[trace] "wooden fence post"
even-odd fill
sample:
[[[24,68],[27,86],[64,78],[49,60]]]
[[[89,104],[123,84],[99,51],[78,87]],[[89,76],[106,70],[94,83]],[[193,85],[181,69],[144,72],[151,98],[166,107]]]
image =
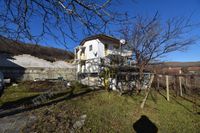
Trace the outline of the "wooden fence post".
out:
[[[185,77],[185,86],[188,87],[188,85],[187,74]]]
[[[177,86],[177,76],[176,75],[174,76],[173,77],[174,80],[173,81],[173,85],[175,92],[177,98],[178,93]]]
[[[183,96],[182,89],[182,78],[183,77],[179,76],[179,80],[180,92],[180,96],[182,97]],[[180,69],[179,74],[182,74],[182,71]]]
[[[169,101],[169,77],[170,76],[166,75],[166,87],[167,97],[167,101]]]
[[[159,80],[159,75],[157,75],[157,90],[158,92],[160,87]]]
[[[180,92],[180,96],[182,97],[183,96],[182,89],[182,77],[179,76],[179,80]]]
[[[88,87],[90,84],[90,82],[89,79],[90,81],[89,76],[90,76],[88,72],[87,77],[88,75]]]

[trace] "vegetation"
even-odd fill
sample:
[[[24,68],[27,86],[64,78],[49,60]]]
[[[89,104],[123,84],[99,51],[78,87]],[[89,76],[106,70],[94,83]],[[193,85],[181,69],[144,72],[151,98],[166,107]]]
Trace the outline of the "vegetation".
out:
[[[158,128],[158,132],[178,132],[182,133],[187,132],[198,132],[200,129],[200,115],[193,111],[193,103],[187,100],[178,97],[175,99],[171,93],[170,102],[166,101],[165,97],[163,97],[164,91],[160,94],[152,90],[149,95],[148,100],[146,104],[144,110],[140,109],[140,104],[144,96],[143,91],[140,95],[134,96],[136,95],[128,96],[127,95],[121,96],[115,92],[109,92],[101,90],[97,91],[91,91],[87,87],[82,85],[78,83],[74,83],[72,88],[66,89],[66,92],[70,92],[50,100],[49,103],[54,103],[47,106],[43,106],[37,109],[31,111],[30,114],[35,116],[39,119],[34,124],[28,125],[23,129],[24,131],[51,132],[71,131],[74,123],[83,115],[87,115],[84,124],[80,129],[76,129],[76,132],[134,132],[134,124],[142,117],[140,116],[145,116]],[[12,87],[7,88],[4,95],[3,94],[4,103],[11,100],[11,95],[14,94],[18,99],[22,99],[31,95],[35,95],[35,92],[33,93],[22,85],[18,85],[15,89]],[[24,93],[16,93],[19,89],[25,93],[26,91],[26,95],[20,95]],[[145,122],[144,125],[140,125],[145,127]],[[198,112],[200,111],[198,107]]]
[[[111,0],[104,0],[100,1],[96,0],[89,1],[83,0],[82,1],[78,0],[58,0],[48,1],[34,0],[30,0],[16,1],[10,0],[8,1],[2,1],[0,4],[1,8],[0,9],[0,35],[4,35],[11,39],[20,40],[27,40],[33,42],[37,42],[41,40],[50,38],[54,40],[58,45],[62,44],[67,47],[69,47],[68,40],[77,40],[77,33],[83,30],[83,33],[89,33],[87,34],[96,33],[100,33],[105,32],[105,29],[110,22],[116,17],[116,13],[111,10],[111,8],[115,2]],[[117,18],[119,19],[120,14],[117,14]],[[32,32],[36,30],[36,33]],[[32,23],[35,22],[35,24]]]
[[[33,96],[38,94],[38,92],[32,92],[22,84],[18,85],[20,86],[11,86],[7,88],[4,90],[4,94],[2,96],[0,100],[0,104],[1,106],[6,104],[7,103],[19,100],[19,99]]]
[[[1,36],[0,37],[0,53],[6,53],[12,55],[29,54],[36,57],[44,59],[48,61],[53,61],[51,62],[58,60],[66,60],[73,59],[73,53],[72,53],[69,51],[67,51],[60,49],[50,47],[46,47],[38,45],[31,44],[27,44],[20,42],[13,41]]]
[[[126,20],[122,25],[122,30],[121,28],[120,32],[122,35],[127,41],[127,45],[125,45],[126,48],[132,51],[132,55],[131,58],[135,61],[135,65],[139,68],[139,76],[137,80],[136,81],[138,85],[137,84],[137,89],[140,91],[142,87],[141,83],[143,82],[144,78],[144,72],[146,68],[147,70],[148,65],[155,61],[160,60],[165,56],[168,54],[173,52],[182,50],[191,45],[195,43],[196,39],[192,36],[189,34],[194,26],[191,21],[190,18],[184,18],[184,17],[169,19],[165,21],[167,22],[162,23],[157,11],[157,13],[154,16],[150,18],[142,16],[137,16],[135,20],[131,21],[127,16]]]
[[[36,124],[34,131],[38,130],[43,131],[48,130],[48,126],[42,123],[46,120],[46,124],[50,121],[54,121],[55,123],[52,122],[53,126],[56,126],[56,123],[59,124],[59,121],[55,119],[58,113],[62,113],[62,116],[65,116],[69,118],[76,117],[73,119],[77,119],[81,115],[85,114],[89,117],[87,117],[85,125],[79,132],[89,132],[87,131],[96,132],[133,132],[133,124],[143,115],[147,116],[158,128],[158,132],[197,132],[200,130],[199,125],[200,127],[200,116],[192,113],[187,110],[182,106],[173,101],[169,103],[160,95],[158,95],[156,104],[151,97],[147,103],[147,107],[143,110],[139,110],[140,103],[143,97],[129,97],[125,96],[123,97],[118,95],[117,93],[98,92],[90,95],[81,97],[74,100],[70,100],[64,101],[60,103],[55,106],[52,106],[47,110],[51,110],[51,115],[50,119],[44,120],[47,118],[44,114],[47,108],[39,110],[34,114],[41,116],[39,122],[42,124]],[[179,99],[182,105],[189,107],[187,108],[192,108],[192,104],[186,101]],[[66,110],[63,112],[60,110],[64,108]],[[66,125],[60,125],[62,127]],[[55,130],[60,130],[59,128]]]

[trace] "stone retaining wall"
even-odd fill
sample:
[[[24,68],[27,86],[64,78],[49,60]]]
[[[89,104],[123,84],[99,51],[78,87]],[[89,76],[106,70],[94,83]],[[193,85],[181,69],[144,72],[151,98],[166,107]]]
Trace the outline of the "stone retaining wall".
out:
[[[62,77],[66,80],[75,80],[76,78],[76,69],[74,68],[12,68],[6,67],[4,68],[0,68],[0,71],[3,72],[5,78],[9,78],[13,81],[28,81],[38,79],[56,79],[60,77]]]

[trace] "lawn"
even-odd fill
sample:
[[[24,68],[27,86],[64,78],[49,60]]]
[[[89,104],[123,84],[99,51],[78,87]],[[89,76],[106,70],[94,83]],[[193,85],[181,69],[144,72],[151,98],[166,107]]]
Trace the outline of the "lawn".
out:
[[[92,132],[96,133],[97,132],[103,133],[108,132],[122,132],[126,133],[138,131],[143,131],[145,128],[149,132],[152,130],[157,131],[163,133],[169,132],[182,133],[196,133],[200,131],[200,116],[199,114],[200,110],[199,105],[196,110],[193,103],[180,97],[174,97],[171,93],[170,102],[166,101],[164,96],[154,91],[150,94],[146,103],[144,109],[140,109],[140,105],[142,100],[144,96],[143,93],[139,95],[131,95],[133,96],[125,95],[120,95],[116,92],[109,92],[102,90],[92,91],[86,87],[76,83],[73,88],[66,89],[66,93],[62,95],[52,98],[45,102],[44,106],[41,106],[35,109],[35,108],[29,111],[30,115],[35,115],[38,119],[34,124],[28,125],[22,130],[26,132],[85,132],[85,133]],[[22,87],[23,95],[22,95],[12,87],[7,89],[3,97],[3,104],[5,104],[6,100],[11,101],[19,99],[25,97],[25,93],[27,98],[28,96],[39,95],[35,92],[27,91],[27,88],[23,88],[22,86],[18,86],[16,90]],[[74,126],[76,122],[82,123],[81,126]],[[15,95],[18,99],[13,99],[11,95]],[[80,120],[83,116],[85,120]],[[40,95],[43,92],[39,92]],[[164,91],[161,92],[164,94]]]
[[[30,89],[26,87],[22,84],[20,84],[16,86],[11,86],[7,87],[4,91],[4,93],[1,98],[0,101],[0,106],[4,105],[10,102],[14,102],[21,99],[22,98],[26,98],[40,94],[40,92],[38,92],[30,91]]]

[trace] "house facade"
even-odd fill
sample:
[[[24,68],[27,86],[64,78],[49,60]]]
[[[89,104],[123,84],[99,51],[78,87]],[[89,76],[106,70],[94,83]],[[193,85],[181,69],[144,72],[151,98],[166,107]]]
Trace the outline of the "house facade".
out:
[[[130,50],[122,50],[123,45],[124,44],[120,43],[120,40],[113,37],[101,34],[99,35],[97,35],[86,38],[81,42],[79,46],[75,48],[75,60],[77,64],[77,73],[98,73],[99,69],[99,65],[101,64],[102,59],[107,60],[108,65],[110,63],[111,63],[109,56],[115,57],[120,56],[128,59],[129,58],[131,57],[132,53]]]

